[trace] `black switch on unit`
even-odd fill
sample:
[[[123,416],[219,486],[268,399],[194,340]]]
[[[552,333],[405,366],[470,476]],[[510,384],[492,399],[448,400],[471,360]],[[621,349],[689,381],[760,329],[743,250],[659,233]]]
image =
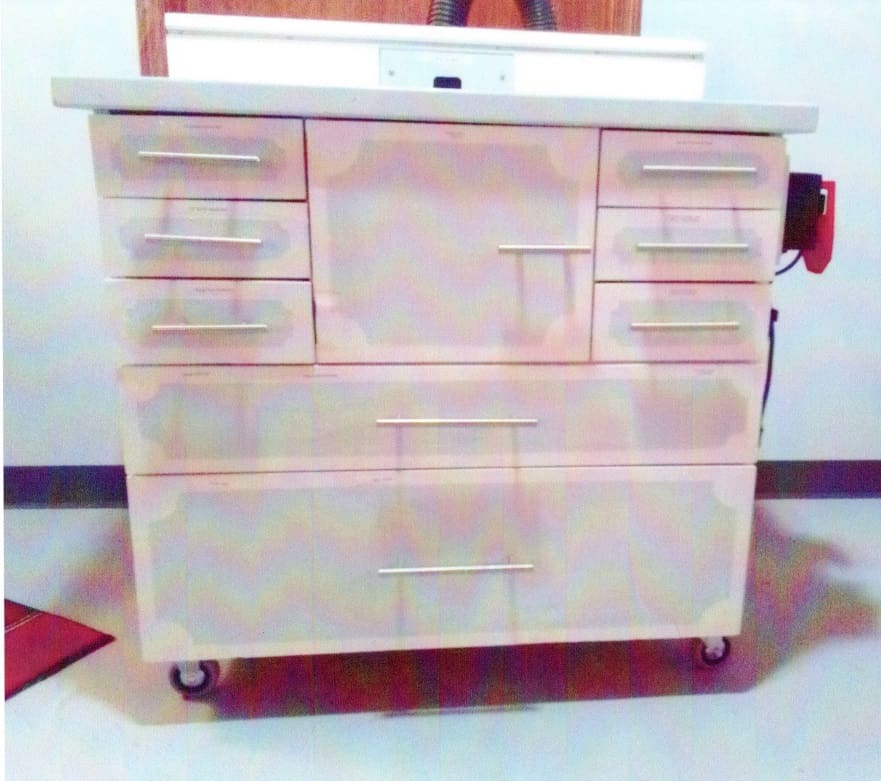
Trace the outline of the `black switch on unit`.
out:
[[[435,88],[450,89],[462,89],[462,82],[459,77],[443,76],[436,76],[433,81],[433,85]]]
[[[789,181],[782,251],[796,249],[803,250],[813,248],[816,242],[818,219],[823,210],[821,191],[822,185],[822,176],[818,174],[804,173],[790,173]]]

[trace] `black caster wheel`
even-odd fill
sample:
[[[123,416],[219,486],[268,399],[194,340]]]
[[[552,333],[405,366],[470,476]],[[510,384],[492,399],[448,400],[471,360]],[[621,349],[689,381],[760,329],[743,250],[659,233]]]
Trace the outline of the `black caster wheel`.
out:
[[[698,660],[701,665],[708,668],[716,667],[721,664],[729,657],[731,649],[731,644],[728,638],[724,637],[702,639],[699,641],[698,656]]]
[[[182,694],[185,699],[194,699],[203,697],[211,693],[217,686],[220,676],[220,664],[214,660],[206,660],[184,665],[175,664],[171,667],[169,674],[170,683],[175,690]]]

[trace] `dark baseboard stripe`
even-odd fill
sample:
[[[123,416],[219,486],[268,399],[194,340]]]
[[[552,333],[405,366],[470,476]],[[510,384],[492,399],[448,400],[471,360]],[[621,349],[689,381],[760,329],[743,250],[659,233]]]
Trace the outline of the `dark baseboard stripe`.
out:
[[[124,467],[120,465],[105,466],[25,466],[4,468],[4,506],[8,508],[91,508],[127,507]],[[764,461],[758,463],[756,497],[761,499],[784,498],[881,497],[881,460],[870,461]]]
[[[4,467],[4,506],[8,508],[100,508],[127,507],[127,497],[123,465],[113,466],[32,466]]]
[[[845,498],[850,497],[865,498],[881,496],[881,460],[851,461],[764,461],[758,463],[756,498]]]

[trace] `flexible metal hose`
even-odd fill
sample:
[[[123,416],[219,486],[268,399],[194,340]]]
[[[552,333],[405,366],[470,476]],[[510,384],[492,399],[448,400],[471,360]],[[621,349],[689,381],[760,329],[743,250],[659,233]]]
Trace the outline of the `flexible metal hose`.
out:
[[[456,26],[465,26],[470,8],[471,4],[471,0],[432,0],[429,12],[428,24],[433,25]]]
[[[428,25],[457,26],[466,26],[472,0],[432,0],[429,12]],[[533,30],[557,30],[557,25],[551,0],[518,0],[520,11],[526,27]]]
[[[552,31],[557,29],[556,21],[551,0],[519,0],[519,5],[526,27],[533,30],[548,30]]]

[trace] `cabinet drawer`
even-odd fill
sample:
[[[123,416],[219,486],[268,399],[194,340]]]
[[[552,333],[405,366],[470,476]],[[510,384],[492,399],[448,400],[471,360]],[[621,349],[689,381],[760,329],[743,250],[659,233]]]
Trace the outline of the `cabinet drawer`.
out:
[[[310,275],[308,213],[305,203],[204,200],[181,200],[102,198],[99,203],[105,264],[111,276],[128,277],[269,278],[288,279],[308,279]]]
[[[642,131],[604,131],[602,135],[599,182],[599,206],[762,208],[782,210],[787,190],[787,163],[783,138],[762,136]]]
[[[326,363],[531,363],[588,362],[592,292],[598,131],[587,128],[444,125],[422,123],[323,121],[307,121],[311,228],[319,361]]]
[[[382,649],[620,639],[737,633],[740,629],[755,476],[755,467],[695,467],[447,470],[130,477],[128,483],[138,607],[145,658],[151,660],[376,650]]]
[[[596,279],[606,281],[770,281],[773,277],[774,264],[781,248],[781,213],[775,210],[687,209],[638,209],[604,208],[598,211],[596,263]]]
[[[596,287],[593,353],[596,361],[671,361],[678,360],[763,361],[767,352],[767,332],[771,301],[770,284],[718,284],[708,285],[674,284],[598,283]]]
[[[642,364],[577,367],[476,367],[454,366],[336,367],[122,367],[124,457],[129,474],[294,470],[375,469],[659,463],[749,463],[755,460],[763,367],[743,364],[704,366]]]
[[[310,286],[307,282],[113,279],[107,281],[108,303],[120,348],[120,361],[134,363],[311,363],[314,356],[314,344]]]
[[[105,196],[181,197],[245,199],[305,199],[303,126],[300,120],[270,118],[122,115],[96,114],[89,119],[98,194]]]

